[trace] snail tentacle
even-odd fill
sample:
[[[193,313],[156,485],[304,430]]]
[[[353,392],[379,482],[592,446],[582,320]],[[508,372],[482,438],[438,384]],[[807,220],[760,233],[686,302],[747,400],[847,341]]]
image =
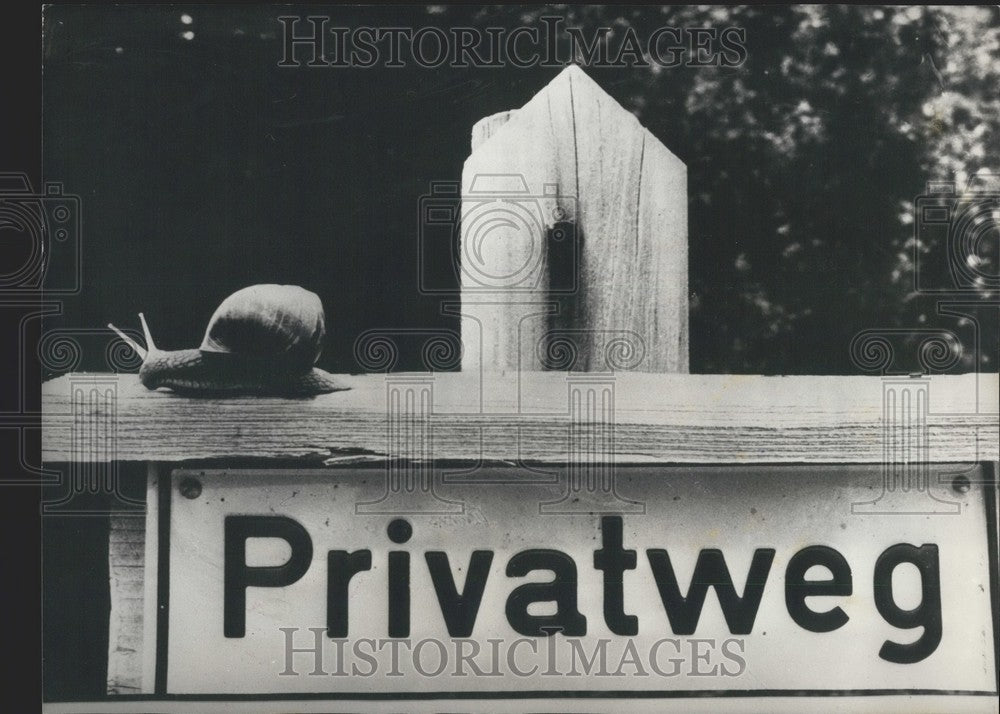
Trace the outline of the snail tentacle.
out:
[[[143,313],[139,312],[138,314],[146,343],[147,345],[147,349],[151,352],[157,349],[154,342],[149,328]]]
[[[124,341],[144,360],[147,358],[147,350],[142,347],[130,337],[118,328],[109,322],[107,327],[112,330]]]

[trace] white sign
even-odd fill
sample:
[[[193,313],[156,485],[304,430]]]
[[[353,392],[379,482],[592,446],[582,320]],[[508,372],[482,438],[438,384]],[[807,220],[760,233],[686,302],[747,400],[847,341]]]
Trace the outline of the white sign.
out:
[[[169,513],[161,502],[158,517],[169,519],[168,574],[158,588],[169,613],[157,637],[156,670],[167,694],[305,694],[334,698],[588,697],[797,696],[953,695],[995,706],[996,672],[987,507],[980,471],[969,471],[968,489],[954,490],[944,478],[939,492],[885,492],[880,467],[840,466],[640,467],[581,473],[505,468],[452,473],[427,468],[417,477],[382,467],[347,470],[176,471],[171,475]]]

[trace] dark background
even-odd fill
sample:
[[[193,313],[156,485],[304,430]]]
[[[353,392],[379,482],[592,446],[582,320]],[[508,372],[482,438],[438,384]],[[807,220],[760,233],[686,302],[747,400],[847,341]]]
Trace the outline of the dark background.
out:
[[[959,372],[996,369],[996,286],[974,286],[960,295],[994,308],[975,317],[985,322],[976,355],[976,322],[938,315],[938,297],[915,292],[913,204],[929,180],[951,180],[1000,166],[1000,69],[997,8],[772,7],[768,8],[584,8],[422,6],[346,8],[147,6],[85,7],[53,6],[45,14],[44,175],[82,198],[83,289],[47,327],[95,328],[106,343],[105,323],[138,329],[136,312],[144,311],[161,348],[197,347],[212,311],[228,293],[253,282],[294,282],[321,294],[330,330],[321,366],[333,372],[361,372],[352,351],[356,336],[370,328],[459,328],[455,318],[440,315],[440,298],[418,293],[419,202],[433,181],[459,180],[472,124],[488,114],[521,106],[557,73],[555,68],[385,68],[282,68],[282,15],[329,15],[331,26],[529,26],[551,13],[591,35],[597,26],[635,27],[643,40],[659,26],[746,28],[748,59],[740,68],[694,67],[586,70],[688,166],[690,210],[691,372],[857,374],[849,346],[859,330],[892,328],[910,331],[891,336],[897,355],[887,371],[927,371],[917,356],[924,329],[943,328],[954,355],[931,367]],[[923,269],[936,285],[952,283],[940,244],[927,243]],[[84,347],[74,369],[109,370],[102,344]],[[417,345],[402,345],[397,370],[423,369]],[[980,272],[997,276],[995,239]]]
[[[5,574],[0,580],[0,629],[4,634],[0,641],[0,711],[32,712],[38,709],[41,692],[40,582],[41,548],[39,508],[41,489],[36,486],[7,487],[0,489],[0,560]],[[41,91],[41,25],[37,5],[12,3],[5,8],[5,21],[0,24],[0,94],[4,102],[0,148],[0,168],[25,172],[34,184],[40,183]],[[42,300],[36,292],[18,309],[3,309],[0,331],[9,337],[0,353],[1,374],[8,378],[1,390],[23,396],[21,409],[35,416],[22,416],[24,423],[38,423],[40,374],[36,360],[23,360],[23,350],[38,343],[39,327],[37,320],[23,324],[20,319]],[[22,474],[26,460],[37,465],[40,446],[38,429],[26,429],[26,455],[17,443],[19,417],[6,409],[1,450],[4,479]],[[7,266],[8,245],[0,241],[5,271]]]

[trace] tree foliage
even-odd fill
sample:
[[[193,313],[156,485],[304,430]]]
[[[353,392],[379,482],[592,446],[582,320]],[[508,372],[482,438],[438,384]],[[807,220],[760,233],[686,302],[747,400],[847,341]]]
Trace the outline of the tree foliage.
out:
[[[692,367],[700,371],[769,372],[789,370],[816,373],[855,371],[848,352],[853,338],[862,329],[939,327],[953,331],[965,346],[955,368],[996,370],[997,288],[982,280],[960,296],[980,301],[983,308],[979,354],[975,349],[975,325],[935,314],[941,296],[917,292],[915,250],[926,256],[920,267],[939,285],[950,280],[941,245],[916,242],[913,206],[930,181],[955,181],[961,189],[972,176],[1000,170],[1000,10],[984,7],[773,6],[769,7],[566,7],[515,11],[479,10],[473,20],[483,24],[536,23],[543,14],[558,14],[590,36],[600,27],[613,27],[608,43],[630,25],[643,37],[659,26],[746,28],[748,59],[742,66],[591,70],[593,75],[689,166],[692,309]],[[979,273],[997,276],[996,229],[979,247]],[[901,366],[920,368],[915,353],[921,335],[903,337]]]
[[[491,113],[520,106],[558,72],[557,68],[279,68],[282,29],[275,15],[326,15],[338,26],[541,27],[543,16],[558,16],[588,37],[608,26],[607,44],[616,45],[630,27],[642,38],[662,26],[746,29],[747,60],[739,66],[589,68],[585,70],[688,165],[692,372],[856,374],[851,342],[863,330],[898,331],[896,371],[921,370],[920,344],[928,330],[949,330],[962,359],[937,361],[951,370],[997,370],[997,215],[969,262],[981,279],[948,294],[916,290],[918,274],[939,287],[953,282],[947,234],[923,235],[914,217],[928,181],[966,181],[1000,172],[1000,14],[996,7],[799,6],[441,6],[292,8],[200,6],[187,26],[173,7],[49,7],[46,12],[45,157],[47,173],[85,196],[85,257],[93,282],[61,317],[71,325],[127,321],[137,308],[156,316],[166,344],[195,345],[210,311],[222,297],[249,282],[295,281],[320,291],[340,339],[330,339],[322,366],[335,371],[355,371],[351,337],[376,326],[457,327],[457,318],[441,315],[439,299],[418,293],[417,205],[433,180],[458,180],[472,122]],[[401,352],[398,368],[420,369],[419,349]],[[958,316],[943,300],[962,299],[980,307]]]

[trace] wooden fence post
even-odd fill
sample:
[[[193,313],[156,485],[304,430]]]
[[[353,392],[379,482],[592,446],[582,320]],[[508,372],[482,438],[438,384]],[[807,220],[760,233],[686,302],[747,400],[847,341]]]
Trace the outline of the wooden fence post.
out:
[[[577,66],[567,67],[520,110],[498,113],[479,122],[473,130],[472,151],[463,169],[461,266],[464,357],[463,370],[495,371],[553,369],[592,371],[624,370],[684,373],[688,372],[687,207],[686,166]]]

